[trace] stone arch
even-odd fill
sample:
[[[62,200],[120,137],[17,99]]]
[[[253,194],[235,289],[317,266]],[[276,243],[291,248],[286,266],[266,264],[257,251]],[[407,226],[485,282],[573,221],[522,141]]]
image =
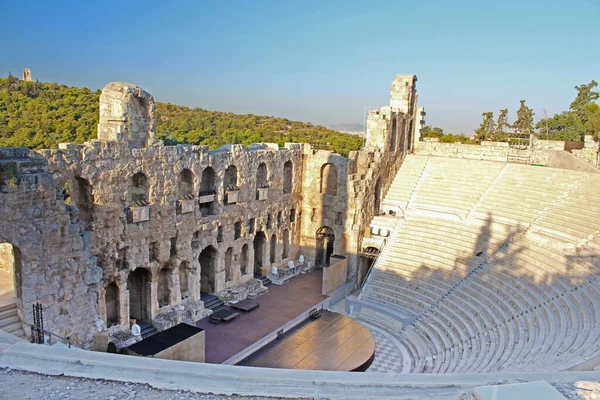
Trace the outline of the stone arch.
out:
[[[333,253],[335,239],[335,235],[333,229],[327,226],[323,226],[318,229],[316,233],[315,258],[315,265],[329,265],[330,258]]]
[[[394,115],[392,118],[392,122],[390,134],[390,152],[394,153],[396,149],[397,135],[397,119]]]
[[[129,179],[127,194],[127,200],[129,205],[144,204],[149,203],[149,193],[148,180],[146,176],[143,172],[138,172]]]
[[[289,194],[292,192],[293,188],[293,175],[294,177],[293,168],[293,163],[290,159],[289,161],[285,162],[283,170],[283,194]]]
[[[152,95],[137,86],[122,82],[111,82],[104,87],[100,96],[99,109],[98,140],[123,141],[128,142],[130,147],[144,147],[156,141],[155,120],[155,104]]]
[[[119,324],[119,309],[120,305],[119,290],[117,283],[114,281],[106,286],[105,293],[106,320],[107,327]]]
[[[289,257],[289,231],[286,229],[284,229],[283,232],[283,247],[282,258],[285,259]]]
[[[277,239],[275,234],[274,233],[271,237],[270,244],[270,263],[272,264],[276,262],[277,260],[277,253],[276,255],[277,249]]]
[[[249,245],[245,244],[242,246],[240,258],[240,267],[241,275],[243,276],[247,274],[248,256],[248,246]]]
[[[265,248],[266,238],[264,232],[260,231],[256,233],[253,241],[254,253],[254,274],[260,274],[262,268],[267,266],[264,263]]]
[[[0,294],[7,298],[12,298],[11,293],[14,293],[14,297],[18,300],[22,299],[23,277],[23,261],[20,249],[16,246],[8,242],[2,242],[0,245],[0,276],[2,280],[6,280],[8,284],[0,286]],[[12,279],[12,286],[10,283]]]
[[[334,196],[337,195],[338,178],[337,169],[335,165],[330,163],[327,163],[322,166],[321,170],[320,191],[322,193],[332,195]]]
[[[211,294],[215,292],[216,282],[216,273],[218,265],[218,251],[212,246],[207,246],[200,254],[198,260],[200,264],[201,274],[201,292]]]
[[[189,268],[189,263],[186,261],[182,261],[179,266],[178,270],[179,274],[180,295],[182,299],[190,297],[189,274],[190,273]]]
[[[405,152],[406,148],[406,120],[403,119],[401,124],[400,139],[400,152],[403,153]]]
[[[374,215],[379,215],[380,206],[381,200],[381,178],[378,178],[378,179],[375,186],[374,197]]]
[[[257,187],[258,188],[264,188],[268,187],[268,174],[267,167],[265,163],[260,163],[257,169],[256,177]]]
[[[194,173],[189,169],[184,169],[180,172],[179,177],[177,194],[177,198],[180,199],[188,198],[194,194]]]
[[[148,270],[144,268],[138,268],[128,274],[127,285],[129,292],[129,311],[130,317],[138,320],[147,321],[151,321],[151,311],[152,307],[151,302],[151,283],[150,274]]]
[[[157,291],[157,298],[159,307],[164,307],[170,305],[170,299],[171,289],[169,283],[170,279],[169,278],[170,271],[167,267],[163,267],[159,272],[158,276]]]
[[[233,255],[233,249],[234,248],[230,247],[226,250],[224,257],[225,269],[225,279],[227,283],[233,279],[233,269],[232,265]]]
[[[224,186],[225,190],[235,190],[237,187],[237,168],[235,165],[231,165],[225,170],[224,181]]]
[[[202,173],[200,185],[199,190],[199,196],[211,194],[215,194],[215,173],[213,167],[206,167]],[[237,171],[236,174],[237,176]]]
[[[92,191],[92,187],[88,181],[81,177],[75,177],[75,185],[72,189],[70,194],[71,196],[71,204],[76,206],[79,210],[79,219],[83,222],[86,229],[89,229],[93,218],[94,199]]]

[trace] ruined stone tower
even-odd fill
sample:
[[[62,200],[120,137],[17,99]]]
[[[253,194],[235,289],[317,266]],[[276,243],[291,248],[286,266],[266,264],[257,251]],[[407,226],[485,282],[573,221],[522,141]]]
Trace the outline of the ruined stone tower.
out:
[[[31,72],[29,68],[25,68],[23,71],[22,76],[22,80],[25,81],[29,82],[32,81],[32,76]]]
[[[105,86],[100,97],[100,109],[98,129],[98,139],[110,141],[128,142],[131,148],[145,147],[156,143],[155,118],[155,103],[152,95],[137,86],[122,82],[111,82]]]

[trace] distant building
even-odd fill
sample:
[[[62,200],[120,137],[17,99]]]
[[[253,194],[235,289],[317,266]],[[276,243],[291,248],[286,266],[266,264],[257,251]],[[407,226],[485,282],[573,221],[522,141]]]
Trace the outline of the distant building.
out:
[[[28,82],[32,81],[32,76],[31,72],[29,68],[25,68],[23,71],[22,76],[22,80],[24,81],[28,81]]]

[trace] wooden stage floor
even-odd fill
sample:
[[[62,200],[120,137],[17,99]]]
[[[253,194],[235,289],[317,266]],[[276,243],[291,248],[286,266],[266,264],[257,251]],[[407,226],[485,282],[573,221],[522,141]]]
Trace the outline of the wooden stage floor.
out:
[[[359,322],[347,316],[331,312],[325,311],[319,319],[308,321],[284,337],[275,341],[243,361],[239,365],[261,367],[313,370],[342,371],[363,371],[367,369],[373,360],[375,349],[375,340],[369,330]]]
[[[205,330],[205,354],[206,362],[219,364],[236,354],[299,315],[308,310],[325,299],[321,294],[322,270],[318,269],[305,275],[301,275],[282,286],[268,285],[269,290],[266,294],[255,299],[261,304],[258,308],[248,313],[243,313],[233,321],[216,325],[209,323],[208,318],[197,321],[196,326]]]

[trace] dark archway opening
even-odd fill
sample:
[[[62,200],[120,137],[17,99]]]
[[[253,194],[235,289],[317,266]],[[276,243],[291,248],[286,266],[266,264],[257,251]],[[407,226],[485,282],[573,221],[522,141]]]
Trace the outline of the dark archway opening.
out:
[[[333,253],[335,238],[334,231],[329,227],[325,226],[318,229],[316,235],[316,244],[315,265],[320,266],[329,265],[330,261],[330,258]]]
[[[264,260],[265,247],[266,237],[263,231],[259,231],[255,236],[253,243],[254,253],[254,275],[260,275],[261,268],[263,268]]]
[[[146,175],[142,172],[138,172],[131,177],[129,181],[128,190],[128,204],[136,206],[139,205],[145,205],[149,203],[148,182]]]
[[[381,200],[381,179],[378,179],[375,186],[374,203],[374,215],[379,215],[380,206]]]
[[[113,282],[106,287],[105,295],[106,315],[106,323],[108,327],[116,325],[119,323],[119,290],[116,282]]]
[[[214,196],[216,195],[215,184],[215,175],[214,171],[212,167],[208,167],[203,170],[200,184],[198,196],[200,204],[200,210],[203,215],[213,215],[215,212],[215,205]]]
[[[271,237],[270,244],[270,263],[272,264],[276,262],[277,260],[277,253],[276,255],[277,249],[277,239],[275,234],[274,233]]]
[[[283,187],[283,194],[289,194],[292,192],[293,188],[293,165],[292,161],[287,161],[284,165],[284,171],[283,169],[284,174]]]
[[[170,296],[169,275],[170,271],[166,268],[160,270],[159,274],[157,291],[157,295],[159,307],[164,307],[170,305]]]
[[[89,230],[91,226],[90,226],[93,219],[93,208],[94,200],[91,186],[88,181],[80,177],[76,177],[77,189],[75,196],[75,205],[79,210],[79,219],[84,223],[86,230]]]
[[[199,260],[201,271],[201,292],[204,293],[211,294],[215,292],[215,278],[216,272],[218,251],[212,246],[209,246],[203,250],[199,256]]]
[[[397,119],[394,115],[392,122],[391,130],[390,135],[391,136],[390,143],[390,152],[394,153],[396,149],[397,135]]]
[[[179,267],[179,275],[180,295],[182,299],[190,297],[189,288],[189,284],[188,273],[189,275],[188,267],[189,265],[187,261],[182,261]]]
[[[230,246],[226,251],[224,256],[225,266],[226,282],[228,282],[232,280],[234,275],[233,270],[232,262],[233,258],[233,250]]]
[[[249,245],[245,244],[242,246],[240,262],[241,275],[243,276],[247,274],[248,256],[248,246]]]
[[[129,292],[129,310],[130,318],[145,321],[150,321],[151,319],[150,311],[151,307],[150,298],[150,286],[151,288],[150,276],[148,270],[143,268],[138,268],[129,274],[127,281],[127,285]]]

